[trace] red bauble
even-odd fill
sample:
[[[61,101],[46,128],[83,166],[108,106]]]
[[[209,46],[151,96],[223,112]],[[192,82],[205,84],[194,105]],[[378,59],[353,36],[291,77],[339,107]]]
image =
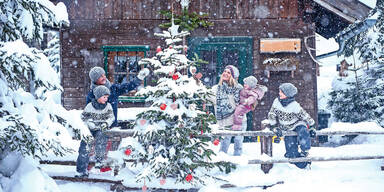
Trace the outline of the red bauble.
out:
[[[172,46],[169,46],[169,49],[172,49]]]
[[[113,170],[109,167],[102,167],[100,170],[100,172],[105,172]]]
[[[166,179],[162,178],[164,179],[160,179],[160,185],[164,185],[166,183]]]
[[[173,80],[176,80],[180,77],[176,74],[173,74],[172,77]]]
[[[219,146],[220,140],[219,139],[215,139],[213,142],[213,144],[217,146],[218,144]]]
[[[156,53],[158,53],[162,51],[161,47],[159,45],[156,49]]]
[[[186,179],[187,182],[190,182],[193,178],[194,177],[190,174],[188,174],[185,179]]]
[[[203,130],[201,130],[201,135],[203,135]]]
[[[129,148],[128,148],[124,151],[125,155],[129,156],[131,154],[132,150]]]
[[[165,110],[167,106],[166,104],[161,104],[160,107],[161,110]]]
[[[142,188],[142,191],[145,192],[147,191],[147,186],[145,184]]]

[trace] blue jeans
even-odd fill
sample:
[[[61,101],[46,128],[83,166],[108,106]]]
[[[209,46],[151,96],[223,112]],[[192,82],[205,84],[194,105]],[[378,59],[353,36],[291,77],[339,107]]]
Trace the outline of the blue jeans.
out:
[[[306,126],[302,125],[298,125],[294,130],[297,134],[297,136],[285,136],[284,139],[286,152],[284,156],[288,158],[292,158],[303,157],[301,156],[303,155],[298,152],[298,147],[300,147],[301,151],[307,151],[311,148],[310,143],[311,145],[311,141],[309,133]],[[293,163],[298,167],[301,168],[305,168],[310,162],[301,162],[297,163]]]
[[[100,163],[104,158],[105,160],[106,153],[106,149],[108,138],[101,130],[97,130],[95,131],[91,131],[91,135],[92,134],[94,138],[94,142],[92,143],[87,143],[83,140],[81,141],[79,149],[79,153],[76,164],[76,168],[77,172],[81,173],[85,173],[87,170],[89,162],[89,155],[94,144],[95,148],[95,158],[96,162]]]
[[[234,139],[234,156],[240,156],[242,153],[242,148],[244,137],[245,136],[235,136]],[[227,153],[228,151],[229,146],[231,142],[232,136],[226,136],[222,139],[220,147],[220,151]],[[242,130],[239,131],[245,131],[247,128],[247,119],[245,115],[244,116],[242,123]]]

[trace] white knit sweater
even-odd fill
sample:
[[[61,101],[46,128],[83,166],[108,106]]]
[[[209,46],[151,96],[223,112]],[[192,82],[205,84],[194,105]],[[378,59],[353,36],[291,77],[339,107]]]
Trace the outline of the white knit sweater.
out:
[[[278,98],[276,98],[273,103],[271,108],[268,114],[268,119],[271,126],[278,125],[281,129],[286,130],[291,130],[295,129],[298,125],[311,126],[315,124],[315,122],[306,111],[302,108],[298,102],[294,101],[290,103],[287,106],[283,107]]]
[[[109,128],[112,124],[114,120],[114,116],[111,104],[109,102],[104,109],[100,110],[95,109],[92,104],[92,102],[89,102],[83,111],[81,115],[81,119],[85,122],[90,130],[97,130],[101,128],[99,126],[102,124],[100,123],[106,122],[108,125]]]

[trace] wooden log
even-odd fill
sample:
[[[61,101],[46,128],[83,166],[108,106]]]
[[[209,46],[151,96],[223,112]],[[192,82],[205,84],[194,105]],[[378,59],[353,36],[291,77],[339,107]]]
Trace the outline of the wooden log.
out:
[[[96,178],[82,177],[77,177],[59,176],[52,176],[50,177],[56,180],[62,180],[76,182],[84,182],[101,183],[105,183],[118,184],[122,184],[122,181],[120,180],[101,179]]]
[[[339,157],[310,157],[290,158],[274,159],[264,160],[258,159],[250,160],[249,159],[248,164],[259,164],[278,163],[291,163],[304,162],[327,161],[338,161],[357,160],[365,160],[380,159],[384,159],[384,155],[380,155],[374,156],[355,156],[347,157],[349,156]]]
[[[267,130],[261,131],[229,131],[219,130],[221,131],[216,131],[209,134],[205,134],[208,136],[275,136],[275,134],[271,131]],[[323,135],[369,135],[380,134],[384,134],[384,130],[383,132],[379,131],[317,131],[316,133],[318,136]],[[283,136],[294,136],[298,135],[295,132],[291,131],[285,131],[287,132],[283,132]]]
[[[261,155],[265,154],[271,157],[272,157],[272,136],[261,136]],[[273,164],[269,163],[264,163],[262,164],[261,165],[261,169],[262,169],[264,173],[268,173],[273,166]],[[267,124],[263,123],[262,123],[261,127],[263,131],[265,128],[266,130]]]
[[[381,170],[384,171],[384,160],[381,167]]]

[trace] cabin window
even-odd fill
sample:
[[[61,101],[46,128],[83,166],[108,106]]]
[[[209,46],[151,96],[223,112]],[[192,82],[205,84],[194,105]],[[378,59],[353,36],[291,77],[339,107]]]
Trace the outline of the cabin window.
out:
[[[106,75],[109,80],[113,83],[126,83],[132,81],[137,75],[140,70],[146,66],[137,64],[141,59],[146,57],[149,50],[149,46],[104,46],[102,47],[104,54],[104,60]],[[134,95],[138,90],[133,90],[128,93],[119,97],[119,102],[144,102],[145,98],[143,97],[138,97]],[[142,81],[142,86],[146,86],[146,80]]]

